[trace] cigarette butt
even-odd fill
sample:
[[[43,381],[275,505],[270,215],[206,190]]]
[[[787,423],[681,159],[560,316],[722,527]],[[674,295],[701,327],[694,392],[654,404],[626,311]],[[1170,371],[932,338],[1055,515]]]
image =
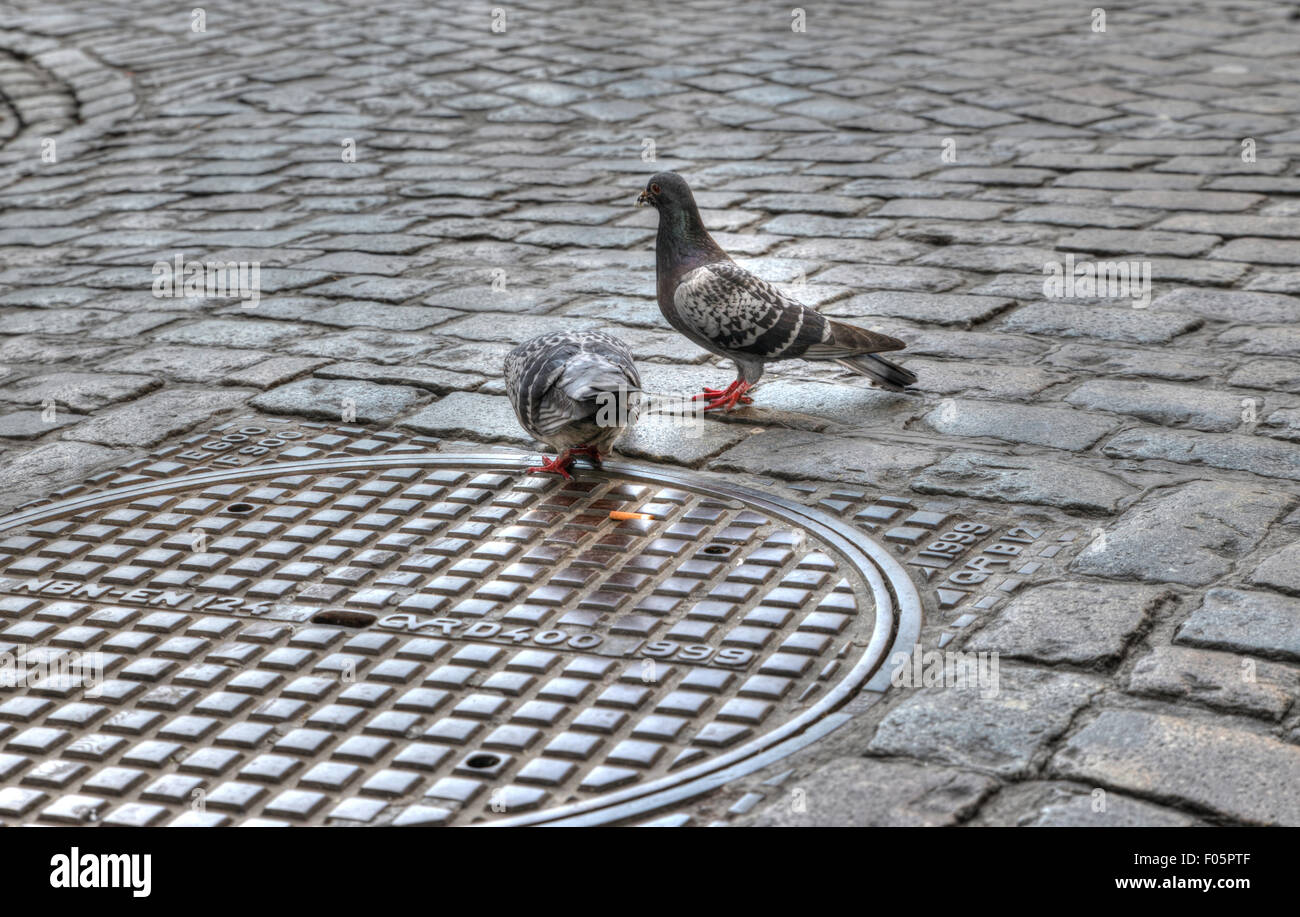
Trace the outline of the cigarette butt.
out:
[[[643,513],[618,511],[609,511],[609,518],[617,520],[632,520],[636,519],[643,520],[650,520],[653,518],[651,515]]]

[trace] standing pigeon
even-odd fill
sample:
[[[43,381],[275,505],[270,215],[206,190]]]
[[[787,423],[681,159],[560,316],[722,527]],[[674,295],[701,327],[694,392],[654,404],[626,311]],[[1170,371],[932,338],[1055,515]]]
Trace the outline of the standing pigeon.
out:
[[[705,410],[731,410],[735,405],[753,403],[745,393],[757,383],[767,362],[786,359],[832,360],[871,379],[878,387],[897,392],[916,382],[916,374],[881,357],[876,352],[902,349],[906,344],[892,337],[838,322],[782,294],[776,288],[736,265],[707,233],[688,184],[677,173],[661,172],[651,178],[636,205],[649,204],[659,211],[656,257],[658,306],[672,326],[698,345],[737,363],[739,377],[725,389],[706,389],[694,399],[708,398]]]
[[[527,472],[553,472],[571,480],[568,469],[578,455],[587,457],[597,466],[624,428],[634,421],[640,400],[641,381],[628,346],[606,333],[594,332],[552,332],[522,343],[507,354],[504,365],[508,395],[521,425],[527,432],[559,453],[554,460],[545,458],[542,465],[528,468]]]

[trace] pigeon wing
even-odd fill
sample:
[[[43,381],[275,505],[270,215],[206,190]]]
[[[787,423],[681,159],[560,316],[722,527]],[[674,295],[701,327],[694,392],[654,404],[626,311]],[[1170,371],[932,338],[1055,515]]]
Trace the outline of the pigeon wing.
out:
[[[825,317],[783,294],[773,286],[731,262],[715,262],[696,269],[683,276],[674,293],[674,305],[679,316],[691,329],[723,351],[749,355],[765,361],[800,356],[809,346],[824,340],[828,323]]]

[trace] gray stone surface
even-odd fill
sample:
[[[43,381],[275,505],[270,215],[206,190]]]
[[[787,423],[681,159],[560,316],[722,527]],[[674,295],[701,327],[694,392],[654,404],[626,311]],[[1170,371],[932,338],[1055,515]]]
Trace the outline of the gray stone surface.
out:
[[[1007,330],[1067,338],[1084,337],[1142,344],[1163,343],[1201,327],[1202,319],[1179,314],[1150,310],[1092,307],[1058,301],[1049,303],[1031,303],[1010,314],[1000,325]]]
[[[1288,667],[1259,661],[1233,654],[1162,645],[1138,660],[1130,675],[1128,689],[1131,693],[1181,699],[1212,708],[1279,721],[1291,706],[1300,685],[1300,674]]]
[[[1005,657],[1019,658],[1050,665],[1106,666],[1118,660],[1131,642],[1172,594],[1169,590],[1157,587],[1071,581],[1040,586],[1018,593],[994,621],[971,637],[962,647],[967,651],[996,652]]]
[[[678,464],[695,467],[747,438],[754,433],[762,433],[762,428],[720,422],[711,418],[646,412],[616,443],[614,448],[620,453],[634,458]]]
[[[1152,804],[1128,795],[1095,787],[1088,789],[1073,783],[1053,781],[1029,781],[1004,788],[992,802],[983,808],[973,825],[1015,827],[1188,827],[1204,824],[1198,818],[1167,807]]]
[[[837,758],[803,777],[791,778],[765,807],[740,823],[757,827],[807,827],[830,826],[874,827],[927,827],[953,825],[967,818],[997,786],[995,781],[984,775],[938,766],[928,766],[909,762],[866,758]]]
[[[971,452],[959,452],[926,469],[912,480],[911,488],[921,493],[957,495],[1004,502],[1044,505],[1088,511],[1109,513],[1115,511],[1120,501],[1137,491],[1117,476],[1086,465],[1033,456],[1005,455]]]
[[[924,422],[939,433],[961,438],[986,437],[1075,451],[1085,450],[1115,428],[1114,421],[1084,412],[1067,409],[948,398],[925,415]]]
[[[935,460],[937,453],[930,449],[881,443],[867,436],[847,436],[827,437],[808,432],[777,429],[748,437],[710,462],[708,467],[714,471],[762,474],[788,480],[819,479],[858,484],[877,484],[912,474]]]
[[[109,446],[147,447],[156,445],[168,438],[228,412],[244,404],[248,393],[237,389],[213,391],[171,389],[153,393],[128,404],[97,412],[93,417],[80,423],[63,433],[63,438]]]
[[[158,387],[158,381],[148,376],[123,374],[62,372],[58,373],[43,373],[27,377],[0,389],[0,398],[21,404],[42,405],[50,402],[79,411],[89,411],[139,396]]]
[[[1206,465],[1218,468],[1245,471],[1271,478],[1300,479],[1300,446],[1276,441],[1260,435],[1204,433],[1186,430],[1172,430],[1155,427],[1140,427],[1123,431],[1106,442],[1102,450],[1105,455],[1118,458],[1155,459],[1191,465]]]
[[[1073,736],[1052,760],[1051,769],[1062,776],[1184,805],[1250,824],[1294,826],[1300,824],[1300,783],[1277,779],[1277,775],[1290,773],[1300,758],[1300,747],[1266,736],[1179,717],[1137,711],[1108,710]]]
[[[1254,549],[1270,526],[1294,502],[1290,496],[1265,490],[1197,481],[1156,492],[1128,510],[1113,527],[1097,536],[1070,566],[1074,572],[1116,578],[1127,578],[1150,582],[1172,582],[1187,585],[1206,585],[1231,570],[1235,561]]]
[[[1075,713],[1102,689],[1103,683],[1094,677],[1001,663],[997,696],[985,698],[976,686],[914,689],[884,717],[868,747],[869,753],[912,757],[960,764],[1008,778],[1023,778],[1037,769],[1050,742],[1065,731]]]
[[[502,396],[463,392],[453,392],[402,422],[403,426],[420,433],[455,439],[468,438],[493,442],[505,442],[531,446],[534,442],[520,427],[508,399]]]
[[[1293,543],[1267,555],[1250,576],[1250,581],[1255,584],[1272,588],[1293,595],[1300,595],[1300,543]]]
[[[98,470],[119,463],[130,454],[122,450],[81,442],[56,441],[43,444],[16,456],[7,456],[0,463],[0,506],[7,510],[29,500],[82,480]]]
[[[1184,424],[1201,430],[1224,432],[1233,430],[1244,425],[1242,398],[1234,394],[1160,383],[1114,380],[1095,380],[1084,383],[1066,397],[1066,402],[1097,411],[1107,411],[1135,416],[1152,422],[1169,425]]]
[[[869,321],[868,317],[880,315],[911,319],[931,323],[967,327],[990,318],[1010,308],[1014,303],[1007,298],[886,291],[863,294],[835,303],[821,310],[826,314],[849,319],[863,319]]]
[[[1217,587],[1207,592],[1202,603],[1178,630],[1174,641],[1181,644],[1247,653],[1266,658],[1300,661],[1300,600],[1268,592]]]
[[[336,420],[351,418],[358,422],[382,422],[390,420],[421,401],[421,392],[409,386],[375,384],[370,382],[349,380],[302,379],[268,390],[249,401],[255,408],[275,414],[297,415],[313,418]]]

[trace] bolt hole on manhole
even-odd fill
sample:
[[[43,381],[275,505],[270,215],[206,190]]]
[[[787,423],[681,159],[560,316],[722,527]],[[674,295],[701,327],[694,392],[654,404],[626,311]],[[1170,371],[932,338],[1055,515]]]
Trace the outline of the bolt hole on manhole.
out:
[[[186,474],[75,496],[0,519],[0,630],[58,647],[94,640],[107,650],[111,715],[149,724],[136,741],[182,743],[176,758],[229,761],[228,735],[261,734],[266,718],[284,723],[270,754],[249,750],[228,773],[236,785],[266,779],[277,787],[242,808],[194,814],[176,800],[158,822],[241,824],[251,819],[290,824],[622,824],[770,764],[846,721],[841,707],[859,691],[888,688],[886,659],[917,641],[921,599],[887,547],[820,509],[688,472],[619,461],[571,482],[527,475],[528,459],[510,454],[419,453],[317,458]],[[88,721],[74,737],[57,704],[37,700],[15,748],[33,748],[57,730],[97,763],[70,768],[59,797],[101,799],[134,747]],[[154,795],[143,780],[117,803],[102,802],[110,825],[120,804],[128,815]],[[11,817],[26,825],[58,820],[59,800],[52,799]],[[341,757],[362,771],[350,785],[321,790]],[[22,781],[12,772],[0,774],[0,793]],[[304,758],[297,770],[278,767],[292,756]],[[143,714],[157,705],[182,717]],[[211,725],[180,734],[192,719]],[[195,528],[212,539],[196,548]]]
[[[312,623],[339,626],[353,628],[363,628],[371,626],[378,620],[376,616],[370,613],[341,610],[328,610],[314,615],[311,619]]]

